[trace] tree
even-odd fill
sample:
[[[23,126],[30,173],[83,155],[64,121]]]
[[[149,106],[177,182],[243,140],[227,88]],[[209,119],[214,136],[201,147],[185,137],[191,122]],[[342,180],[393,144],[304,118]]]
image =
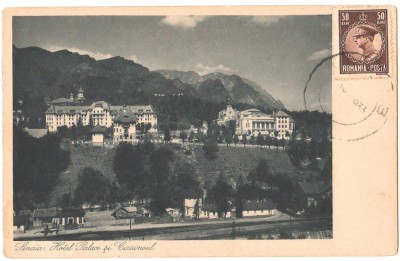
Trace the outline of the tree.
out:
[[[258,145],[262,147],[264,144],[264,139],[260,132],[259,131],[256,142],[257,144]]]
[[[277,150],[280,144],[279,140],[276,138],[274,138],[273,141],[273,145],[276,146]]]
[[[231,135],[235,133],[236,129],[236,121],[234,120],[232,120],[228,122],[228,130]]]
[[[285,138],[282,138],[280,141],[280,145],[283,149],[284,151],[286,146],[286,142]]]
[[[167,127],[164,131],[164,141],[167,143],[169,143],[171,139],[171,135],[169,127],[168,129]]]
[[[177,164],[174,170],[174,174],[171,178],[169,187],[170,189],[169,196],[171,200],[171,206],[181,208],[179,209],[183,210],[183,202],[185,198],[200,198],[203,196],[203,192],[200,183],[196,170],[192,164],[185,162],[181,162]]]
[[[81,171],[78,177],[78,185],[75,191],[75,202],[79,205],[84,203],[88,204],[92,206],[96,204],[105,205],[107,204],[109,199],[110,185],[111,185],[101,172],[90,167],[84,167]]]
[[[251,172],[250,173],[248,177],[249,180],[257,182],[263,182],[267,183],[269,181],[270,177],[270,168],[268,163],[266,159],[262,158],[263,159],[260,159],[256,168]]]
[[[233,141],[235,145],[236,147],[236,145],[239,141],[239,139],[238,135],[235,135]]]
[[[145,180],[145,169],[144,164],[145,156],[142,151],[139,150],[138,147],[134,147],[131,143],[121,142],[116,149],[116,153],[114,157],[113,165],[113,169],[116,175],[119,184],[126,187],[129,192],[133,193],[138,186]]]
[[[61,172],[68,168],[70,162],[70,152],[61,148],[61,138],[57,135],[52,135],[48,134],[41,138],[37,139],[30,136],[18,128],[15,128],[13,134],[13,207],[15,211],[24,208],[32,208],[35,204],[48,202],[49,196],[58,183],[58,178]]]
[[[147,188],[151,199],[151,203],[150,207],[156,215],[162,215],[170,203],[168,195],[168,190],[169,188],[168,183],[171,172],[169,163],[175,160],[175,155],[173,151],[166,147],[161,147],[150,153],[148,161],[148,173],[146,181]]]
[[[247,141],[247,135],[243,134],[245,135],[242,135],[242,142],[244,146],[246,145]]]
[[[144,125],[144,132],[146,135],[151,128],[152,127],[151,123],[148,123]]]
[[[228,182],[223,174],[221,172],[216,181],[215,190],[214,188],[215,197],[215,201],[219,217],[223,217],[227,212],[229,209],[229,200],[232,193],[232,188]]]
[[[193,142],[194,138],[195,138],[195,134],[194,131],[191,131],[189,135],[188,140],[189,142]]]
[[[250,138],[250,143],[251,145],[255,145],[256,141],[256,139],[253,134]]]
[[[268,146],[270,150],[272,143],[272,137],[271,139],[270,135],[267,135],[265,138],[264,144]]]
[[[224,135],[223,134],[219,134],[218,137],[218,143],[221,144],[223,143],[224,139]]]
[[[229,133],[227,133],[225,137],[225,141],[228,147],[229,145],[230,147],[230,145],[232,142],[232,135]]]
[[[199,219],[200,212],[200,208],[199,199],[197,199],[195,204],[193,214],[195,215],[195,219]]]
[[[204,142],[203,149],[205,157],[209,160],[215,160],[218,156],[218,146],[215,138],[212,134],[208,134],[206,139]]]
[[[182,141],[184,143],[188,136],[186,132],[185,131],[181,131],[180,134],[180,138]]]

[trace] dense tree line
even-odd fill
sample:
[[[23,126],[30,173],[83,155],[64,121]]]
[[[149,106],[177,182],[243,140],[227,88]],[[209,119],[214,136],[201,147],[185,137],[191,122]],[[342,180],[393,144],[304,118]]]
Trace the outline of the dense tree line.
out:
[[[171,207],[182,208],[184,198],[197,198],[202,196],[202,191],[198,177],[193,166],[188,163],[178,163],[174,169],[171,168],[171,164],[175,159],[175,154],[169,145],[164,145],[157,148],[150,142],[141,144],[135,145],[127,143],[120,143],[118,147],[114,160],[113,169],[116,174],[118,183],[118,194],[120,194],[119,200],[124,201],[131,200],[135,197],[138,199],[151,199],[151,208],[155,214],[160,215],[164,213],[166,207]]]
[[[14,128],[13,137],[13,195],[14,209],[17,210],[24,208],[32,209],[35,204],[42,203],[47,203],[51,192],[57,184],[59,174],[69,166],[70,162],[70,152],[61,148],[61,140],[58,136],[49,134],[39,139],[31,137],[26,133],[18,128]]]

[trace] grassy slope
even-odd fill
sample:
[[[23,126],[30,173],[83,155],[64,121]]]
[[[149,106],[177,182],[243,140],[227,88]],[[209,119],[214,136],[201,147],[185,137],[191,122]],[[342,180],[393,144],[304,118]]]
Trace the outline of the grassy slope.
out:
[[[186,155],[183,148],[179,149],[178,146],[174,146],[176,157],[174,165],[182,161],[188,161],[193,163],[196,168],[202,182],[209,180],[215,180],[219,173],[223,172],[227,177],[236,179],[241,173],[244,177],[256,167],[260,158],[266,158],[272,169],[278,172],[288,172],[294,169],[290,162],[286,152],[274,149],[249,148],[239,144],[237,147],[233,146],[229,147],[219,147],[218,157],[215,161],[210,161],[205,158],[202,150],[202,146],[190,146],[192,152],[190,155]],[[109,149],[98,147],[78,147],[70,146],[71,156],[72,163],[65,172],[60,175],[59,182],[51,197],[54,203],[57,198],[64,194],[74,193],[77,183],[78,174],[83,167],[93,167],[101,172],[112,181],[116,178],[112,168],[113,159],[115,154],[115,149]]]
[[[207,160],[204,156],[201,146],[197,146],[193,148],[196,158],[197,164],[196,164],[198,172],[203,181],[210,179],[214,180],[221,171],[228,177],[236,179],[241,173],[245,178],[251,170],[255,169],[260,159],[265,158],[272,169],[277,172],[288,172],[294,169],[294,168],[291,164],[287,153],[280,150],[272,149],[253,148],[243,147],[243,145],[237,145],[237,147],[233,146],[227,147],[219,147],[218,158],[213,161]]]

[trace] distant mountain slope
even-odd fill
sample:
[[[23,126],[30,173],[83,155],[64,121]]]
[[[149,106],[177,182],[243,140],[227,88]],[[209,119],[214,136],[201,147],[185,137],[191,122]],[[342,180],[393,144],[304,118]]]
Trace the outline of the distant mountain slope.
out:
[[[284,109],[285,107],[282,102],[273,98],[269,93],[256,83],[234,74],[232,75],[228,75],[221,73],[212,73],[202,76],[192,71],[186,72],[174,70],[158,70],[157,72],[163,75],[168,79],[174,79],[178,78],[183,82],[194,86],[198,91],[203,93],[211,91],[215,82],[206,80],[219,80],[227,93],[234,103],[244,103],[259,106],[270,109]],[[216,100],[220,100],[223,92],[220,89],[215,91],[217,97],[209,96]]]
[[[115,57],[108,59],[98,61],[86,55],[81,55],[65,50],[54,52],[50,52],[36,47],[20,48],[13,47],[14,95],[20,99],[30,98],[26,96],[44,97],[45,96],[51,99],[68,96],[72,91],[75,95],[80,86],[84,88],[86,97],[91,100],[106,100],[110,102],[118,102],[122,103],[131,99],[132,96],[138,96],[138,94],[143,94],[147,95],[160,92],[173,93],[178,93],[180,90],[175,86],[173,81],[165,79],[161,74],[154,72],[150,72],[147,68],[121,57]]]

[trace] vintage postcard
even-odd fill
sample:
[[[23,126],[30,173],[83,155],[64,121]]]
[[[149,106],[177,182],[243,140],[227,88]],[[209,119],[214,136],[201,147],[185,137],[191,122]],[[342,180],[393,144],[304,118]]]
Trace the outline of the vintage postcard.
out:
[[[398,241],[397,206],[397,15],[395,6],[274,6],[204,7],[61,8],[11,8],[3,10],[3,190],[4,254],[12,258],[65,257],[175,257],[393,255],[397,253]]]

